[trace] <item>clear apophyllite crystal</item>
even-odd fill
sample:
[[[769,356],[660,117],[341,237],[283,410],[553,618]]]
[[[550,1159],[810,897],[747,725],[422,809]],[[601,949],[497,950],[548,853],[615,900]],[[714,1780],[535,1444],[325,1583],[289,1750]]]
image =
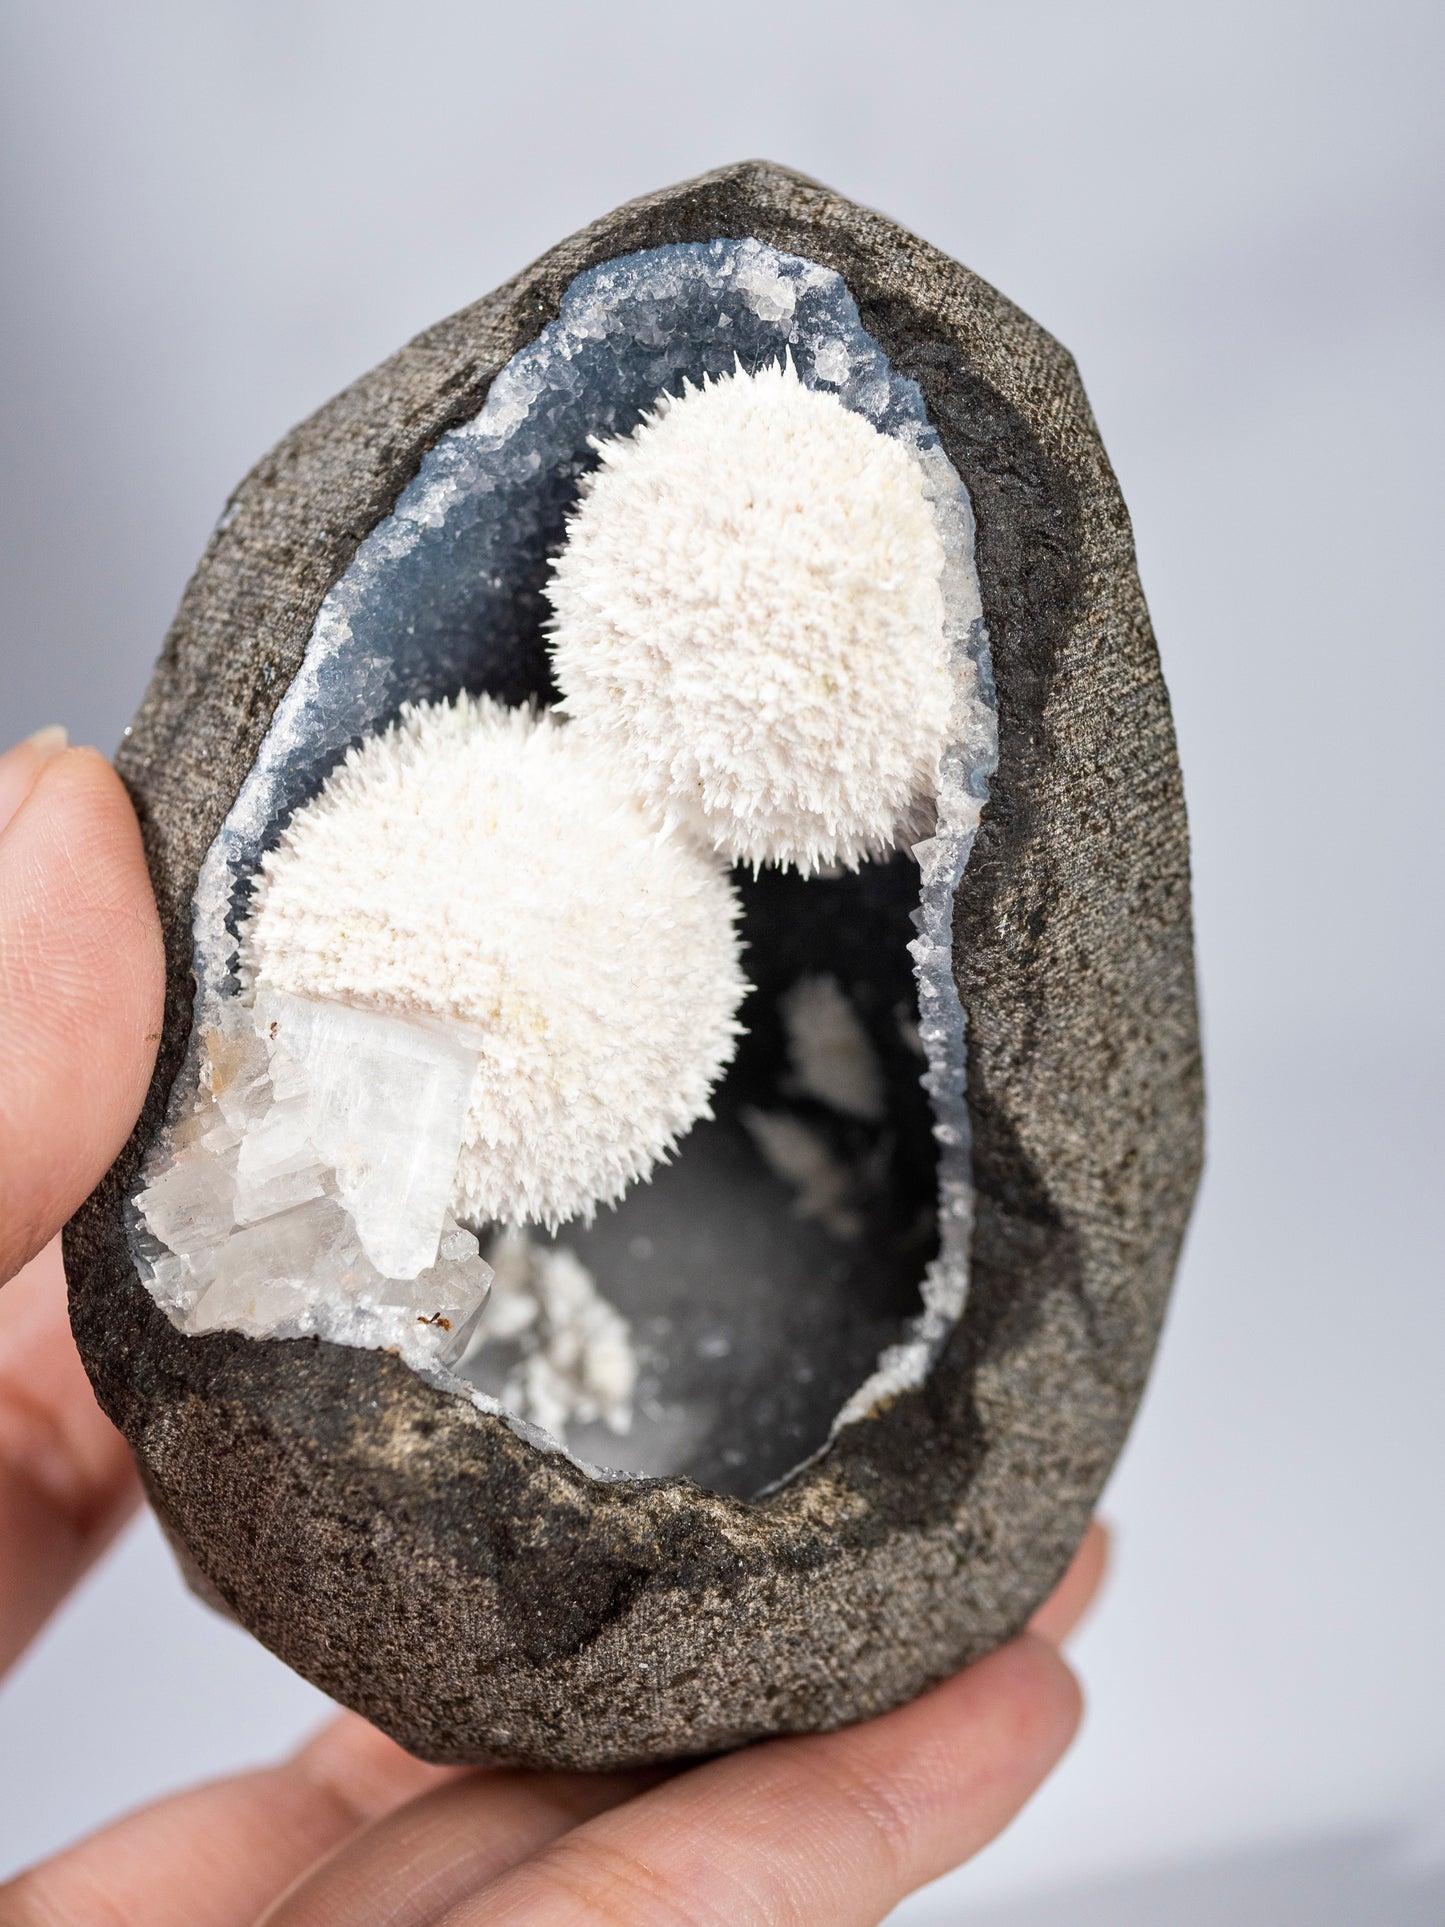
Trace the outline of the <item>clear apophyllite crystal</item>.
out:
[[[297,1137],[312,1146],[312,1157],[335,1174],[338,1196],[354,1220],[361,1246],[372,1263],[388,1277],[412,1278],[433,1262],[454,1178],[478,1053],[445,1026],[426,1026],[397,1017],[260,989],[255,998],[256,1028],[269,1042],[274,1087],[279,1070],[300,1087],[271,1113],[287,1112],[270,1155],[261,1146],[262,1133],[248,1133],[241,1150],[241,1173],[246,1174],[249,1153],[253,1172],[282,1180],[295,1167]]]
[[[261,989],[253,1001],[231,999],[206,1037],[201,1091],[172,1134],[170,1161],[135,1199],[152,1287],[186,1331],[234,1329],[258,1336],[322,1335],[356,1343],[389,1344],[421,1362],[444,1362],[460,1354],[491,1283],[475,1236],[458,1226],[447,1211],[477,1053],[448,1029]]]

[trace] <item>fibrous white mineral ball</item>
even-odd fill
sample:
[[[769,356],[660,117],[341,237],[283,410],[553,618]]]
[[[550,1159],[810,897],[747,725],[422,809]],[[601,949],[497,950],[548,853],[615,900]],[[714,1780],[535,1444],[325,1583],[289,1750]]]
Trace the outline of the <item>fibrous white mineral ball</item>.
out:
[[[718,859],[683,835],[670,834],[622,788],[604,762],[553,716],[463,696],[454,703],[409,707],[395,726],[355,748],[264,859],[241,944],[247,980],[303,996],[444,1021],[460,1028],[479,1050],[452,1206],[459,1218],[554,1225],[616,1199],[708,1111],[709,1092],[735,1049],[737,1008],[747,986],[739,964],[738,899]]]
[[[724,378],[662,401],[632,434],[600,445],[550,582],[553,662],[565,709],[603,746],[632,786],[670,820],[684,822],[732,862],[854,866],[915,831],[919,800],[932,794],[949,727],[952,690],[944,637],[943,550],[915,455],[828,392],[806,389],[788,361]]]

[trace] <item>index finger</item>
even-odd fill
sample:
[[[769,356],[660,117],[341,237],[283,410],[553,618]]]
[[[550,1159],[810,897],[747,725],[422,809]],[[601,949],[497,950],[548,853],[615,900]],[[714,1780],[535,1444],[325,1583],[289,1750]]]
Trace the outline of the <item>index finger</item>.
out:
[[[138,826],[123,786],[106,761],[92,750],[71,749],[46,759],[0,834],[0,1166],[0,1281],[8,1277],[45,1245],[91,1190],[126,1140],[143,1101],[161,1027],[164,981],[163,946]],[[18,750],[2,760],[13,774]]]

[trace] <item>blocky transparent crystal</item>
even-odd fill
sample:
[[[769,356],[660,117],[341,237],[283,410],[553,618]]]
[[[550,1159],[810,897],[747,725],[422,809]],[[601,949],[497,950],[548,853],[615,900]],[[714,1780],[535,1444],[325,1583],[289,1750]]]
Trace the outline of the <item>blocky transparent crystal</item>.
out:
[[[280,1059],[295,1067],[305,1084],[304,1094],[273,1109],[272,1120],[285,1113],[269,1149],[253,1152],[257,1134],[249,1132],[240,1149],[240,1171],[244,1179],[249,1165],[278,1183],[294,1179],[302,1141],[309,1142],[313,1158],[334,1173],[336,1189],[370,1261],[389,1278],[413,1278],[433,1262],[454,1178],[478,1054],[448,1028],[261,989],[255,995],[257,1029],[268,1040],[274,1085]]]
[[[253,1000],[230,999],[204,1037],[200,1090],[171,1133],[170,1161],[136,1197],[138,1246],[151,1288],[177,1323],[194,1333],[230,1328],[255,1337],[321,1335],[352,1343],[386,1345],[425,1366],[446,1365],[461,1356],[490,1287],[491,1273],[473,1236],[447,1213],[476,1052],[444,1028],[262,991]]]

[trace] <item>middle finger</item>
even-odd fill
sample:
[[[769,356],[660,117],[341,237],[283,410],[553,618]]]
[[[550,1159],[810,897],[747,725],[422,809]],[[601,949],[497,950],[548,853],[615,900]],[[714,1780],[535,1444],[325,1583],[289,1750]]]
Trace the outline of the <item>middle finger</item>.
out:
[[[458,1780],[417,1799],[371,1827],[302,1878],[264,1916],[258,1927],[334,1927],[337,1921],[365,1920],[367,1927],[415,1927],[439,1918],[453,1905],[580,1824],[646,1790],[664,1776],[660,1769],[647,1772],[603,1774],[488,1772]]]

